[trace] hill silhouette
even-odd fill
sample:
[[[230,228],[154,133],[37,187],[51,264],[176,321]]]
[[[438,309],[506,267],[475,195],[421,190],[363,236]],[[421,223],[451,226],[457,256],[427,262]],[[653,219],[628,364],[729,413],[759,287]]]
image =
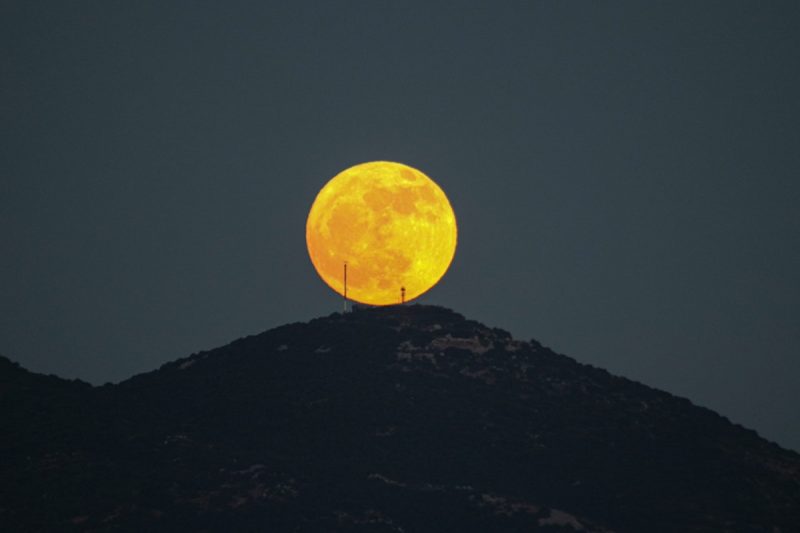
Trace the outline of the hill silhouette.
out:
[[[443,308],[417,305],[367,309],[287,325],[173,362],[118,384],[99,387],[29,372],[0,357],[0,479],[0,529],[4,531],[525,531],[649,532],[798,531],[800,527],[800,457],[692,402],[576,362],[533,341],[523,342]]]

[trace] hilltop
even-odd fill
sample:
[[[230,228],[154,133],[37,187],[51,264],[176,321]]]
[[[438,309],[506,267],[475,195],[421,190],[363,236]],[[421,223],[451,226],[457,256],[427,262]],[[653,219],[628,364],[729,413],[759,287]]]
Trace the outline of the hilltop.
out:
[[[519,341],[501,329],[491,328],[440,307],[412,305],[358,310],[288,325],[167,363],[157,370],[102,388],[32,373],[0,358],[0,416],[3,423],[0,505],[0,525],[4,531],[542,531],[637,532],[797,531],[800,523],[800,456],[686,400],[572,360],[533,341]]]

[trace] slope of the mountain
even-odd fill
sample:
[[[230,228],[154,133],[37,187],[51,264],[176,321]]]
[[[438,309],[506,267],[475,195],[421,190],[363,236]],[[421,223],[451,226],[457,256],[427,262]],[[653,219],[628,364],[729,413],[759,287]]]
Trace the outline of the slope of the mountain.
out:
[[[64,444],[78,435],[74,430],[76,423],[85,424],[89,422],[86,418],[72,419],[75,412],[86,410],[92,387],[87,383],[76,380],[70,381],[51,375],[43,375],[29,372],[7,358],[0,355],[0,419],[4,431],[0,441],[0,456],[6,456],[18,453],[31,453],[40,447],[52,445],[56,441]],[[42,430],[47,435],[37,433]],[[8,434],[10,428],[14,433]]]
[[[653,532],[800,531],[800,456],[687,401],[579,363],[535,343],[513,340],[508,333],[476,323],[446,309],[423,305],[360,310],[282,327],[182,359],[119,384],[96,388],[32,374],[0,360],[3,426],[0,501],[0,529],[7,531],[584,531]]]

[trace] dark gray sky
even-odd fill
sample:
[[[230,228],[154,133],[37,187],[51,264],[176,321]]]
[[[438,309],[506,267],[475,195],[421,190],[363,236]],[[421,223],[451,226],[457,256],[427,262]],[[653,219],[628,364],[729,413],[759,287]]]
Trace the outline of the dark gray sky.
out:
[[[800,450],[800,97],[800,5],[796,2],[369,2],[20,2],[0,6],[0,351],[30,369],[99,383],[119,380],[178,357],[291,321],[306,320],[338,310],[341,302],[316,276],[305,249],[304,223],[315,194],[338,170],[363,161],[385,159],[408,163],[428,173],[448,193],[459,221],[459,247],[448,275],[421,302],[447,306],[524,339],[534,338],[577,359],[689,398],[792,448]]]

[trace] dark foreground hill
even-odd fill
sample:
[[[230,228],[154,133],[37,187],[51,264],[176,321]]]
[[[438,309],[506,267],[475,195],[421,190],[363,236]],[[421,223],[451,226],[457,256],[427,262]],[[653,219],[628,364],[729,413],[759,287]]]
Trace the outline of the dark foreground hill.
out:
[[[502,330],[488,328],[443,308],[412,306],[362,310],[286,326],[182,359],[122,383],[100,387],[29,373],[5,359],[0,360],[0,531],[400,531],[776,532],[800,531],[800,457],[688,401],[570,360],[534,342],[517,342]]]

